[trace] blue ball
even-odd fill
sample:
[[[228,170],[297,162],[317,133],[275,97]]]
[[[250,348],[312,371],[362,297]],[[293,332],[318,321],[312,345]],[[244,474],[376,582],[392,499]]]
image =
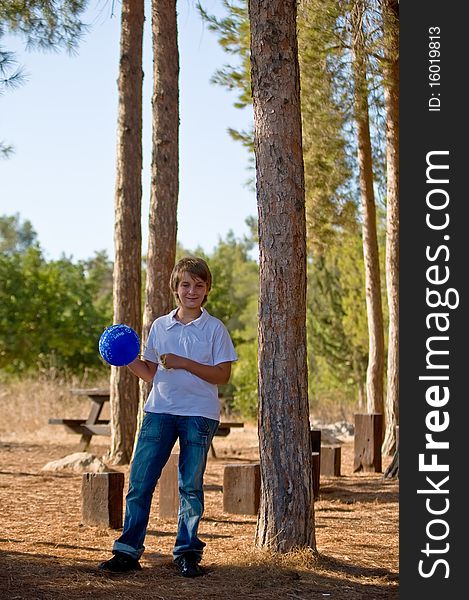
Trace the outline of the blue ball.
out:
[[[124,324],[115,324],[105,329],[99,340],[99,352],[103,359],[108,363],[114,366],[125,366],[134,360],[138,355],[140,351],[140,339],[137,333],[130,327]]]

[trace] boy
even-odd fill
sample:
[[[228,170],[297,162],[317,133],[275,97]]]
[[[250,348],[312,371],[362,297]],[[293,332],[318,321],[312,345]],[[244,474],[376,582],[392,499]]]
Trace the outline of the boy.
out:
[[[211,273],[205,261],[199,258],[185,257],[177,263],[171,275],[170,285],[178,307],[166,315],[156,319],[152,325],[142,359],[137,358],[127,366],[134,374],[153,385],[144,408],[145,414],[131,468],[123,531],[113,546],[113,557],[99,565],[100,571],[120,573],[142,569],[138,561],[143,552],[152,496],[157,482],[177,439],[180,447],[179,466],[179,485],[180,501],[177,536],[173,552],[173,557],[180,574],[186,577],[194,577],[205,574],[199,565],[205,544],[197,536],[198,526],[204,510],[203,480],[208,450],[219,423],[220,413],[217,385],[228,383],[231,372],[231,363],[237,359],[232,341],[224,325],[202,308],[211,287]]]

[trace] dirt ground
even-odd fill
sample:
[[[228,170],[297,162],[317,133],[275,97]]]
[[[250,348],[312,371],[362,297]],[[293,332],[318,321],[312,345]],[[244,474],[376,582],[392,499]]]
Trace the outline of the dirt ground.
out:
[[[233,430],[227,438],[215,438],[216,458],[209,458],[206,476],[206,508],[199,535],[207,543],[203,563],[207,573],[205,577],[187,580],[177,574],[172,563],[171,552],[175,535],[175,521],[158,518],[158,495],[155,495],[142,564],[143,570],[132,575],[106,576],[96,571],[97,563],[110,557],[110,549],[119,532],[111,529],[87,526],[81,523],[81,475],[68,472],[52,473],[40,470],[46,463],[78,451],[77,436],[59,432],[60,427],[49,426],[48,439],[34,442],[17,436],[0,435],[0,598],[7,600],[151,599],[155,600],[254,599],[311,600],[321,598],[343,600],[398,598],[398,482],[384,480],[381,474],[353,474],[353,439],[349,438],[342,446],[341,478],[321,477],[320,498],[315,503],[317,555],[305,550],[278,556],[256,549],[253,544],[256,522],[255,516],[223,513],[223,466],[228,463],[253,461],[258,458],[257,432],[254,426]],[[95,438],[88,451],[102,458],[108,449],[108,438]],[[120,467],[125,474],[127,486],[128,467]],[[385,458],[383,468],[390,462]]]

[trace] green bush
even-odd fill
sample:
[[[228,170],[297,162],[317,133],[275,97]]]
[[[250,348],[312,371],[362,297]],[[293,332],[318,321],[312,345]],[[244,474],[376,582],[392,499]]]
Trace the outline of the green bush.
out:
[[[0,368],[8,373],[22,373],[50,367],[75,373],[87,369],[98,369],[102,366],[97,347],[99,336],[107,324],[107,316],[100,313],[93,303],[92,289],[86,278],[82,265],[72,263],[69,259],[47,262],[38,247],[31,247],[23,252],[0,253],[0,357]]]
[[[246,419],[257,419],[258,403],[257,376],[257,341],[242,343],[237,347],[238,361],[234,363],[232,378],[231,380],[234,386],[233,401],[233,409]]]

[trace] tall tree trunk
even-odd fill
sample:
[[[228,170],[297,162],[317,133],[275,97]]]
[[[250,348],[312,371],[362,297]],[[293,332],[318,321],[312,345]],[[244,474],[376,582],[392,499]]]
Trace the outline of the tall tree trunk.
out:
[[[352,10],[352,36],[355,116],[357,132],[360,189],[362,208],[362,227],[365,273],[366,300],[369,338],[369,355],[367,373],[367,410],[371,413],[384,413],[383,393],[384,361],[384,330],[382,308],[375,200],[373,186],[372,153],[369,120],[368,89],[367,85],[364,36],[363,28],[364,0],[355,0]]]
[[[141,327],[141,220],[142,122],[142,49],[144,18],[144,0],[122,0],[122,11],[118,89],[117,169],[115,201],[115,230],[114,234],[115,258],[113,284],[114,310],[114,322],[127,324],[139,332]],[[111,436],[110,459],[116,464],[128,464],[131,458],[135,433],[139,388],[137,378],[126,368],[112,367],[110,380]]]
[[[252,88],[253,93],[260,258],[259,339],[259,430],[261,477],[261,496],[255,544],[286,553],[296,547],[315,547],[312,465],[307,388],[306,341],[306,243],[305,200],[301,121],[299,74],[296,28],[296,0],[250,0]]]
[[[398,0],[382,0],[382,16],[384,32],[384,92],[386,112],[386,148],[387,170],[387,212],[386,235],[386,276],[389,317],[387,372],[387,394],[385,406],[386,424],[383,452],[390,455],[396,450],[396,426],[399,422],[399,4]]]
[[[152,5],[153,80],[152,115],[152,146],[151,191],[149,218],[149,233],[146,275],[145,301],[143,318],[142,341],[146,343],[151,325],[155,318],[169,312],[173,306],[173,297],[169,287],[170,277],[175,261],[177,233],[177,210],[179,187],[179,159],[178,144],[179,122],[179,55],[178,50],[176,0],[153,0]],[[138,429],[143,417],[143,407],[152,385],[141,380],[140,385],[140,397]]]

